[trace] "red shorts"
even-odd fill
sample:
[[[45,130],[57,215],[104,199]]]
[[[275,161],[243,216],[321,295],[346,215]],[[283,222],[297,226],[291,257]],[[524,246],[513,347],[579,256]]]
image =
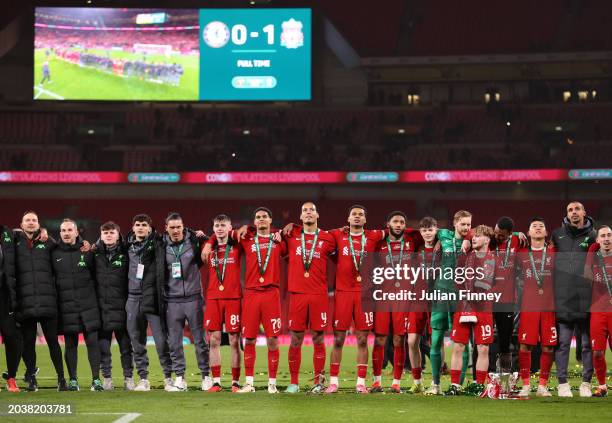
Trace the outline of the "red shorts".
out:
[[[468,344],[470,339],[470,332],[473,327],[474,333],[474,341],[476,345],[485,345],[492,344],[494,339],[493,326],[493,316],[491,312],[479,312],[475,313],[477,319],[477,323],[460,323],[461,312],[455,312],[454,314],[451,335],[451,339],[455,342],[462,344]]]
[[[223,328],[224,323],[225,325],[225,332],[230,333],[239,333],[240,327],[241,299],[211,299],[206,301],[206,307],[204,317],[206,330],[211,331],[221,331]]]
[[[245,338],[251,339],[256,338],[259,333],[260,324],[263,325],[265,333],[267,337],[275,337],[279,335],[281,331],[281,311],[279,289],[275,287],[264,290],[245,290],[244,297],[242,320],[242,333]]]
[[[416,334],[423,335],[429,319],[429,314],[426,312],[409,312],[407,318],[408,319],[407,324],[407,334]]]
[[[378,335],[389,335],[392,324],[392,334],[402,336],[406,334],[407,314],[409,313],[401,312],[374,312],[374,333]]]
[[[520,312],[519,317],[518,343],[522,344],[535,346],[540,342],[542,346],[555,346],[557,343],[557,333],[555,312]]]
[[[345,331],[349,330],[353,321],[355,330],[362,331],[369,331],[373,329],[374,312],[363,312],[361,304],[361,291],[354,292],[350,291],[336,291],[334,301],[334,330]]]
[[[327,294],[290,293],[288,319],[289,317],[289,329],[296,332],[304,332],[309,326],[312,331],[320,332],[325,330],[328,324],[329,302]]]
[[[592,312],[590,320],[590,334],[592,346],[592,350],[601,351],[605,351],[608,344],[612,349],[612,312]]]

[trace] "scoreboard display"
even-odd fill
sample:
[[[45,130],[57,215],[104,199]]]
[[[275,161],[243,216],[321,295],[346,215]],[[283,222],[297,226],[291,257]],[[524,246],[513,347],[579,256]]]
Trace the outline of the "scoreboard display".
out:
[[[309,9],[264,9],[243,11],[234,9],[200,9],[200,80],[199,84],[200,100],[309,100],[311,92],[311,14]]]
[[[225,9],[35,8],[35,32],[33,96],[35,100],[189,101],[302,101],[311,99],[311,55],[312,49],[311,8]]]

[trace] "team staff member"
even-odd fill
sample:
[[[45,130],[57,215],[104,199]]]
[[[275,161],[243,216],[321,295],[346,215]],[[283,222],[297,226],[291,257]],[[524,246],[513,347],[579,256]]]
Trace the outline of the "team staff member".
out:
[[[7,389],[11,392],[19,392],[15,379],[21,355],[22,343],[21,335],[17,327],[15,316],[15,311],[17,303],[16,296],[15,259],[15,251],[13,235],[10,229],[4,225],[0,225],[0,333],[5,345],[5,353],[8,371],[7,374]]]
[[[79,390],[77,375],[78,345],[79,333],[83,333],[87,349],[92,376],[91,391],[102,391],[103,387],[99,377],[100,369],[100,351],[98,343],[98,332],[101,327],[95,284],[93,278],[93,269],[94,263],[93,252],[84,252],[80,251],[83,241],[79,235],[76,223],[69,219],[64,219],[60,227],[60,240],[57,247],[52,253],[52,263],[55,276],[61,328],[65,341],[65,357],[70,379],[67,390],[75,391]]]
[[[561,227],[552,232],[552,241],[557,253],[555,263],[555,301],[557,313],[556,317],[558,330],[558,345],[555,355],[558,382],[558,395],[562,397],[573,397],[568,380],[568,368],[571,340],[576,330],[581,337],[582,341],[583,380],[580,386],[580,397],[591,397],[591,381],[593,373],[592,353],[590,342],[588,313],[591,301],[591,288],[583,276],[587,252],[596,237],[592,218],[586,215],[586,210],[580,202],[570,202],[567,207],[567,214]]]
[[[201,390],[206,391],[212,387],[212,382],[209,376],[209,348],[205,336],[203,326],[203,303],[200,267],[202,266],[200,241],[194,232],[185,228],[181,216],[177,213],[170,213],[166,219],[165,233],[162,239],[157,242],[156,251],[157,290],[156,295],[161,306],[160,317],[165,320],[168,332],[168,341],[172,363],[172,369],[176,376],[173,386],[175,391],[187,391],[187,384],[184,377],[186,365],[183,346],[183,335],[186,320],[189,325],[194,342],[197,362],[202,376]]]
[[[152,226],[152,220],[147,214],[139,214],[133,217],[133,227],[127,238],[128,255],[129,259],[128,282],[128,298],[126,304],[128,334],[133,348],[134,360],[140,380],[134,389],[136,391],[150,391],[150,383],[148,379],[149,371],[149,361],[146,348],[147,334],[147,326],[150,325],[157,353],[164,376],[164,387],[166,391],[173,390],[173,382],[171,378],[172,367],[167,338],[167,333],[158,313],[158,302],[154,291],[156,275],[156,254],[155,243],[158,236]],[[146,299],[143,294],[146,287],[150,287]],[[160,260],[164,259],[163,255]]]
[[[35,348],[37,323],[40,323],[58,379],[58,390],[67,390],[67,385],[65,380],[61,349],[58,340],[58,315],[57,294],[54,281],[51,254],[56,245],[55,241],[51,237],[42,242],[40,238],[40,227],[37,213],[29,211],[23,214],[20,226],[21,230],[14,233],[16,260],[16,268],[17,318],[21,325],[23,340],[23,359],[26,365],[26,379],[29,391],[35,391],[39,389],[35,375],[36,369],[36,352]]]
[[[112,362],[111,345],[113,332],[119,346],[124,379],[124,389],[129,390],[134,390],[133,369],[133,352],[126,326],[126,313],[125,308],[128,292],[128,260],[126,245],[121,236],[119,226],[110,220],[100,227],[100,238],[95,245],[95,275],[97,294],[102,324],[102,328],[99,334],[99,340],[104,390],[113,390],[112,372]]]

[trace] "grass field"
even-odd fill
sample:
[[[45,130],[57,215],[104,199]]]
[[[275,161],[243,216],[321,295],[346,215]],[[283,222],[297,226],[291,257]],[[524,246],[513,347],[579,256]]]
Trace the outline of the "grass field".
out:
[[[267,383],[265,347],[257,349],[256,386],[263,389],[253,394],[236,395],[228,391],[212,394],[204,393],[198,390],[200,382],[192,346],[186,346],[187,378],[191,388],[189,392],[168,393],[162,390],[146,392],[126,392],[119,388],[112,392],[90,392],[88,388],[90,383],[85,346],[79,348],[79,380],[83,391],[57,393],[56,382],[46,348],[39,346],[37,350],[41,371],[39,375],[40,390],[35,393],[23,392],[12,394],[3,389],[0,393],[0,422],[59,422],[65,418],[45,416],[6,415],[8,404],[71,404],[75,414],[65,421],[85,421],[90,423],[119,421],[125,423],[134,416],[137,423],[151,422],[184,421],[223,422],[274,422],[303,421],[339,422],[343,421],[376,423],[397,421],[508,422],[544,422],[587,421],[612,422],[612,397],[606,398],[532,398],[527,401],[499,401],[469,397],[437,397],[385,394],[359,396],[351,392],[355,382],[355,347],[345,348],[341,373],[342,392],[335,395],[309,395],[305,393],[269,395],[264,389]],[[303,391],[309,385],[312,349],[304,346],[300,379]],[[151,382],[157,388],[161,388],[162,377],[154,348],[150,346]],[[284,388],[290,382],[286,358],[287,350],[283,347],[277,383]],[[228,347],[223,347],[223,383],[226,388],[231,378],[227,360],[229,353]],[[387,387],[392,376],[390,366],[383,371],[383,384]],[[122,374],[115,369],[114,380],[116,387],[122,387]],[[114,346],[114,364],[119,363],[118,348]],[[570,381],[576,387],[581,380],[575,377]],[[448,376],[442,380],[444,388],[449,384]],[[425,379],[427,386],[430,381],[430,374],[426,372]],[[408,386],[409,375],[405,375],[404,386]],[[0,348],[1,357],[4,362],[4,351]],[[572,362],[572,369],[579,371]]]
[[[34,70],[34,98],[41,100],[45,99],[58,100],[147,100],[186,101],[198,99],[199,76],[198,71],[199,66],[198,57],[181,55],[168,58],[162,55],[147,55],[147,62],[177,63],[182,65],[185,70],[178,87],[146,81],[133,77],[125,78],[90,68],[84,68],[57,58],[52,53],[49,62],[52,83],[45,82],[42,91],[39,86],[42,78],[42,65],[45,60],[45,52],[39,49],[35,51]],[[133,58],[141,59],[141,55],[118,51],[110,51],[111,58]],[[88,53],[106,57],[107,51],[91,49]]]

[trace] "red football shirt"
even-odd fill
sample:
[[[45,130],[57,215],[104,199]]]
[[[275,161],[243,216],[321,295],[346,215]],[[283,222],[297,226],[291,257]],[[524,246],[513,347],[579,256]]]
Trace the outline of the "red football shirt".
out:
[[[328,232],[335,238],[337,248],[337,261],[335,290],[342,291],[359,292],[361,289],[361,285],[357,278],[359,276],[364,279],[369,276],[372,265],[371,261],[372,255],[376,250],[378,243],[385,237],[385,232],[381,230],[364,230],[365,239],[364,254],[359,274],[357,273],[350,250],[349,239],[349,234],[339,229],[335,229]],[[355,259],[359,265],[362,240],[362,234],[358,235],[350,235],[353,241],[353,246],[355,254]]]
[[[495,252],[496,257],[495,284],[491,292],[502,293],[499,303],[506,303],[510,304],[515,302],[515,275],[516,263],[515,265],[516,253],[520,247],[519,237],[512,235],[505,241],[496,247]]]
[[[609,256],[600,258],[597,252],[599,250],[598,245],[593,244],[589,250],[585,266],[590,267],[593,273],[592,298],[591,307],[591,312],[612,312],[612,305],[610,302],[612,298],[608,290],[601,265],[601,260],[603,259],[605,270],[607,275],[608,283],[612,285],[612,256]]]
[[[223,277],[223,290],[219,290],[220,285],[216,269],[218,267],[219,274],[223,274],[223,262],[228,244],[219,246],[215,241],[213,245],[213,255],[208,264],[208,284],[206,292],[206,299],[238,299],[242,297],[241,288],[241,262],[243,250],[241,245],[231,239],[231,249],[228,254],[227,260],[225,266],[225,273]]]
[[[285,241],[287,245],[288,262],[288,291],[295,293],[320,294],[327,294],[327,265],[329,256],[335,252],[336,248],[336,239],[327,231],[319,230],[316,244],[314,248],[312,259],[308,271],[308,277],[305,276],[305,270],[302,252],[302,244],[301,240],[302,228],[296,225],[289,236],[285,237]],[[306,260],[308,260],[312,249],[315,236],[314,234],[305,234],[306,253],[305,251]]]
[[[541,274],[542,264],[542,259],[544,250],[536,250],[532,251],[534,263],[533,267],[529,255],[530,248],[522,248],[518,250],[517,261],[517,267],[518,275],[523,281],[523,288],[521,302],[521,311],[544,312],[555,311],[553,275],[554,271],[554,255],[555,251],[553,245],[546,246],[546,255],[543,274],[542,289],[542,295],[532,268],[535,267],[539,276]]]

